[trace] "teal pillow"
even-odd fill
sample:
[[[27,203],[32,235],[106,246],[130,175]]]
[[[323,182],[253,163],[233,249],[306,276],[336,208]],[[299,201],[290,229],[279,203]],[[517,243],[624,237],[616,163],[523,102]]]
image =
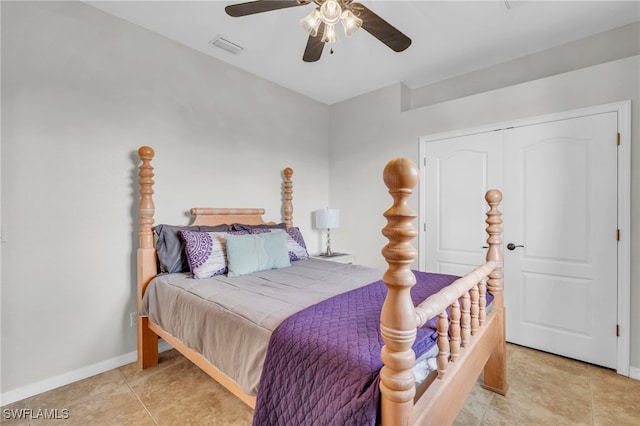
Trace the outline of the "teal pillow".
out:
[[[283,231],[259,234],[239,235],[234,235],[228,234],[226,237],[226,247],[228,267],[228,276],[239,276],[265,270],[289,267],[290,263],[288,252],[286,233]]]

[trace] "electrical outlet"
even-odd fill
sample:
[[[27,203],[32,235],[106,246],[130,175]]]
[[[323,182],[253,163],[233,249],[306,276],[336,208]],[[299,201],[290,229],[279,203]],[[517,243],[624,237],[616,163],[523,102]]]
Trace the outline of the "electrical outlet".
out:
[[[130,327],[132,328],[137,327],[137,322],[138,316],[137,312],[131,312],[129,315],[129,319]]]

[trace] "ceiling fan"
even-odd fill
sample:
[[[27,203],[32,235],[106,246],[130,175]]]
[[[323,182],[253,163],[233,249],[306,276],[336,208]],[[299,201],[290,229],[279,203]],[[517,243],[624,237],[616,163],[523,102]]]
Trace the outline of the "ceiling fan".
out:
[[[401,52],[410,46],[412,40],[362,4],[349,0],[259,0],[225,6],[226,13],[233,17],[240,17],[265,12],[315,3],[316,6],[311,13],[300,21],[302,26],[310,33],[303,56],[304,62],[314,62],[320,59],[325,43],[336,43],[338,39],[336,25],[341,22],[348,37],[360,27],[369,33],[396,52]]]

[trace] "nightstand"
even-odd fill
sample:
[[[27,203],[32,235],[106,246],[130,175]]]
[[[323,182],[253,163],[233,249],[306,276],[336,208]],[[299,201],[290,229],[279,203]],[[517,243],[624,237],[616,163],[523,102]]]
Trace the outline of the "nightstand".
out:
[[[329,256],[323,255],[317,254],[319,255],[311,255],[310,258],[341,263],[348,264],[353,264],[355,261],[355,257],[353,254],[341,253],[334,253]]]

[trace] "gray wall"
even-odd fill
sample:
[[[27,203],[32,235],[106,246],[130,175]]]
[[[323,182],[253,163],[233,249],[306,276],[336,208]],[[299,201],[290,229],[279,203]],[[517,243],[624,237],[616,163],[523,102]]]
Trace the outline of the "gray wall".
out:
[[[129,327],[128,313],[135,311],[135,233],[137,147],[148,144],[156,150],[155,187],[156,223],[187,224],[189,207],[265,207],[267,220],[281,220],[281,170],[288,166],[294,168],[294,222],[300,226],[312,252],[320,250],[320,233],[311,226],[311,210],[328,205],[328,107],[80,3],[2,2],[2,216],[5,233],[2,251],[2,393],[135,351],[135,329]]]
[[[384,246],[386,241],[379,231],[386,224],[382,214],[392,204],[382,180],[381,173],[387,161],[395,157],[407,157],[419,164],[419,137],[496,123],[631,99],[632,103],[632,166],[631,293],[631,367],[640,368],[640,266],[637,261],[640,255],[640,158],[637,105],[640,99],[640,55],[577,70],[402,112],[401,104],[407,106],[406,97],[412,95],[408,89],[398,84],[331,106],[330,179],[331,206],[341,210],[341,227],[332,238],[338,250],[354,253],[359,263],[374,266],[387,267],[379,251],[370,248]],[[410,203],[415,212],[419,212],[417,189]]]

